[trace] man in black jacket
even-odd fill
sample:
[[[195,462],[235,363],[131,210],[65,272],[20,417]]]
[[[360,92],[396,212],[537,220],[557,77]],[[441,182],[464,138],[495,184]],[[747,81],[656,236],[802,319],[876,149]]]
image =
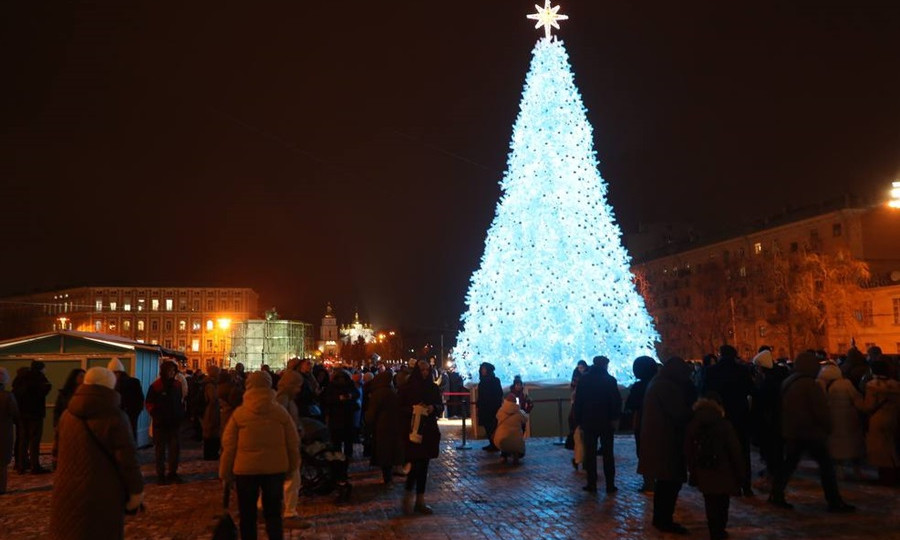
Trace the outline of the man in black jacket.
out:
[[[587,473],[588,484],[582,489],[592,493],[597,492],[597,439],[600,438],[607,494],[616,493],[614,453],[613,445],[615,425],[620,416],[622,403],[616,379],[608,373],[609,359],[604,356],[598,356],[593,359],[593,366],[580,380],[577,387],[573,406],[575,425],[581,427],[583,434],[584,458],[584,468]]]
[[[15,396],[19,406],[22,428],[22,438],[17,442],[19,453],[22,459],[21,467],[17,460],[16,468],[23,473],[26,467],[30,467],[32,473],[39,474],[51,472],[40,465],[39,458],[44,419],[46,415],[46,397],[51,389],[51,384],[44,373],[45,363],[36,360],[31,363],[30,370],[21,375],[23,380],[13,382]]]
[[[166,361],[161,365],[159,378],[148,389],[146,400],[146,408],[152,419],[153,439],[155,450],[157,477],[158,484],[163,485],[169,483],[182,483],[181,479],[177,473],[180,451],[179,428],[185,414],[183,406],[182,390],[181,385],[175,378],[177,366],[174,362]],[[169,474],[165,475],[167,461]]]
[[[478,423],[484,427],[489,444],[482,448],[486,451],[497,451],[498,449],[493,443],[493,434],[497,427],[497,413],[503,403],[503,391],[499,379],[494,375],[495,367],[486,361],[479,366],[480,379],[478,385],[477,408]]]

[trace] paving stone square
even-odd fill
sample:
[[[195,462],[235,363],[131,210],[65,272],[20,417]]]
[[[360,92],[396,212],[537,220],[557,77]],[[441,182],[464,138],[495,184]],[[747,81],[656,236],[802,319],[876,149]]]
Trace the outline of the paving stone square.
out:
[[[400,510],[402,477],[393,488],[383,488],[379,472],[357,455],[351,467],[352,495],[350,503],[336,504],[336,495],[301,497],[300,514],[312,527],[286,530],[286,538],[317,540],[385,539],[486,539],[677,538],[659,533],[651,527],[652,496],[640,493],[632,435],[624,434],[616,436],[617,494],[589,494],[580,489],[585,483],[584,472],[572,469],[571,452],[558,445],[556,438],[529,438],[526,457],[518,467],[501,463],[499,455],[482,451],[483,441],[469,441],[470,450],[460,450],[459,424],[443,423],[442,456],[431,462],[427,500],[436,512],[431,516],[404,516]],[[787,497],[797,508],[791,512],[768,506],[765,491],[758,488],[754,497],[732,498],[729,531],[733,539],[820,538],[900,538],[898,489],[877,486],[873,481],[842,480],[840,486],[845,499],[859,508],[856,514],[847,515],[828,514],[813,463],[804,462],[789,486]],[[146,484],[146,512],[126,520],[127,539],[208,539],[221,509],[221,484],[216,478],[217,462],[202,461],[198,443],[185,441],[180,472],[186,484],[156,486],[151,448],[139,451]],[[10,493],[0,497],[0,539],[38,539],[46,536],[53,475],[18,475],[10,470]],[[701,495],[690,486],[683,487],[675,518],[690,529],[692,538],[708,538]],[[231,513],[237,519],[236,503],[232,500]],[[260,522],[260,538],[267,538]]]

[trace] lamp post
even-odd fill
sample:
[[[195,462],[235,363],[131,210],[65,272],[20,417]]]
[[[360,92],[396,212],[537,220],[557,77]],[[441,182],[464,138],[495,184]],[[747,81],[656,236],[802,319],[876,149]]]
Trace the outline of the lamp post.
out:
[[[217,321],[217,326],[219,330],[222,334],[219,341],[222,357],[221,367],[231,367],[225,365],[226,361],[226,357],[227,353],[225,345],[226,345],[225,334],[230,328],[231,322],[231,318],[218,318]]]
[[[900,209],[900,181],[893,181],[892,184],[892,188],[890,192],[891,198],[888,203],[889,207],[897,209]]]

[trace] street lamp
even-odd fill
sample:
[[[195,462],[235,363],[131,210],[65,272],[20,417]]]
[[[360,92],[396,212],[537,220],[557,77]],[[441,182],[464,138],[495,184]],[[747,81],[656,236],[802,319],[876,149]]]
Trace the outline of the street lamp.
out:
[[[891,199],[888,203],[888,207],[900,209],[900,181],[893,181],[892,184],[891,195]]]

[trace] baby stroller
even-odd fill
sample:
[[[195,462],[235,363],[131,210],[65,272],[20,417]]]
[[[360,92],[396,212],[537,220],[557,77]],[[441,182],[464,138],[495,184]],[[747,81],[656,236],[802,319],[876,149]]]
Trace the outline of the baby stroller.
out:
[[[348,480],[348,464],[345,454],[331,445],[329,432],[326,426],[321,422],[312,418],[301,418],[303,430],[303,437],[301,443],[301,494],[309,496],[318,495],[326,495],[336,490],[338,494],[338,502],[348,502],[352,488]]]

